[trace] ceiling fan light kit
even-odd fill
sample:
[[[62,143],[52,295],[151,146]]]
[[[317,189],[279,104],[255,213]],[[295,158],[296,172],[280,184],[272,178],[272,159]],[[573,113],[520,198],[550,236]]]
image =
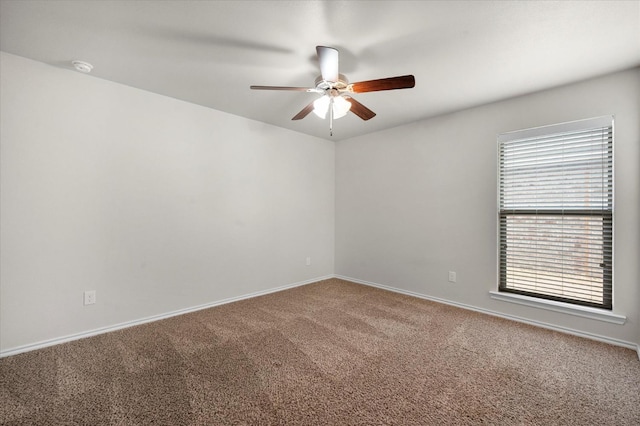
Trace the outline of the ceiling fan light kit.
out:
[[[315,81],[315,88],[276,86],[249,86],[254,90],[276,90],[299,91],[318,93],[323,95],[304,107],[292,120],[299,120],[305,117],[312,111],[319,117],[323,119],[329,114],[329,126],[330,134],[332,136],[333,120],[343,117],[350,111],[365,121],[373,118],[376,114],[349,95],[353,93],[364,93],[368,92],[412,88],[416,85],[414,75],[407,75],[360,82],[349,84],[347,78],[339,73],[339,54],[337,49],[324,46],[317,46],[316,48],[321,74]]]
[[[328,96],[324,95],[313,102],[314,107],[313,111],[319,118],[325,119],[328,111],[331,110],[334,120],[345,116],[349,112],[351,105],[345,98],[338,94],[331,94]]]

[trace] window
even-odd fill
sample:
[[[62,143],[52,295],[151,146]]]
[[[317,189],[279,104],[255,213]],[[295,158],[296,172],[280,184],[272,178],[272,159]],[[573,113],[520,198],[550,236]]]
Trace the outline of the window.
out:
[[[499,291],[612,310],[613,162],[613,116],[608,116],[556,125],[507,133],[499,135]]]

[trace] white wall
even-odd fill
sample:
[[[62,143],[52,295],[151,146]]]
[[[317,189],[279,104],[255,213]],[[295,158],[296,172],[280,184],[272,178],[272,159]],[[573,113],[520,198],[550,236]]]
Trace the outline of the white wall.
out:
[[[334,271],[334,143],[69,71],[3,53],[0,57],[1,222],[0,257],[0,351],[233,297],[326,276]],[[97,304],[85,307],[82,303],[83,290],[97,290]],[[306,256],[312,257],[312,266],[305,266]]]
[[[486,310],[632,343],[640,343],[640,81],[640,69],[635,69],[572,85],[491,104],[340,142],[336,149],[336,274],[388,286]],[[503,132],[611,114],[615,114],[615,209],[614,312],[627,316],[627,324],[617,325],[490,299],[489,290],[497,290],[497,135]],[[457,271],[457,284],[448,283],[448,271]]]

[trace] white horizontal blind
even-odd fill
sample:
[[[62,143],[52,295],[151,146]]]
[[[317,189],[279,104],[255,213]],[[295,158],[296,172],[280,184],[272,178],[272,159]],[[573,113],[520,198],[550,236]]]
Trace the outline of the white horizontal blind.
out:
[[[612,309],[613,136],[612,117],[599,118],[501,135],[499,139],[500,169],[500,290],[578,304]]]

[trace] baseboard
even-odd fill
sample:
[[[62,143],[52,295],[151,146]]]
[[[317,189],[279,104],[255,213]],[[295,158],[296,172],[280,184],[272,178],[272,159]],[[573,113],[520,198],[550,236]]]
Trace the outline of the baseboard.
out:
[[[325,276],[319,277],[252,293],[220,300],[204,304],[130,321],[87,331],[64,336],[21,346],[0,351],[0,358],[6,357],[68,342],[81,339],[126,328],[193,312],[217,306],[264,295],[281,291],[309,284],[328,279],[335,278],[333,274]]]
[[[469,310],[536,326],[543,328],[565,333],[631,349],[636,350],[640,360],[640,345],[622,340],[599,335],[543,322],[512,315],[504,314],[499,312],[478,307],[418,293],[397,288],[381,284],[340,275],[334,275],[337,278],[352,282],[382,289],[435,302],[441,303]]]
[[[168,318],[238,301],[281,291],[305,285],[332,278],[337,278],[348,281],[431,301],[503,318],[569,334],[591,339],[631,349],[636,351],[640,361],[640,345],[621,340],[542,322],[519,317],[444,299],[405,290],[390,286],[340,275],[331,274],[266,290],[264,290],[178,310],[87,331],[25,345],[0,351],[0,358],[6,357],[80,339]]]

